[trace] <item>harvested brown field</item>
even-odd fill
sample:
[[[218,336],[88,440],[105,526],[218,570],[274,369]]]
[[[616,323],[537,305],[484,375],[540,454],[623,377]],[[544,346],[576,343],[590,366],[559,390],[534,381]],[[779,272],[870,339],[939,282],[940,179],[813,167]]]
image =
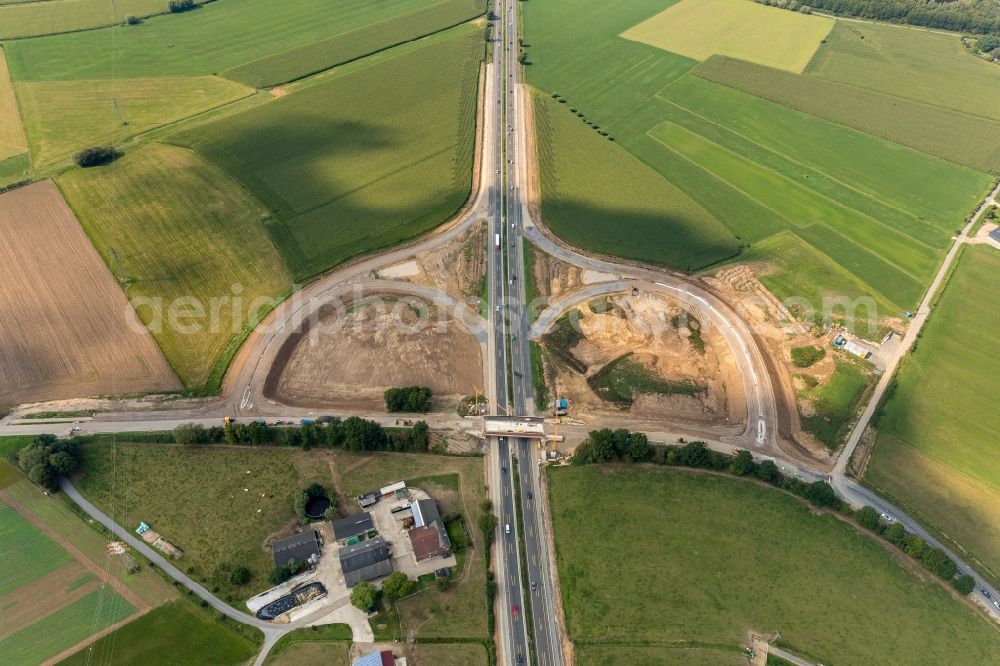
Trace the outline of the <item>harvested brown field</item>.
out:
[[[102,394],[117,394],[181,388],[152,338],[139,325],[131,306],[53,183],[46,180],[0,195],[0,385],[0,408],[32,400],[66,398]]]
[[[386,388],[417,385],[430,387],[434,394],[434,409],[448,409],[462,397],[483,386],[483,356],[480,344],[464,325],[435,305],[411,296],[400,298],[385,296],[352,303],[342,310],[324,305],[315,324],[289,338],[275,360],[266,382],[265,395],[270,399],[291,405],[376,410],[384,409],[382,394]]]

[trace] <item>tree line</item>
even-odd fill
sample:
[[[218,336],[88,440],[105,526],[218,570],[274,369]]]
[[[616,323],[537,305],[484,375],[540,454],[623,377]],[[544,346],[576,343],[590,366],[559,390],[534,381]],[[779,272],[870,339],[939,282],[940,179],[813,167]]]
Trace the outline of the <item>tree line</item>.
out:
[[[425,452],[430,450],[429,429],[425,421],[418,421],[409,429],[387,429],[374,421],[353,416],[342,420],[335,417],[324,423],[315,422],[295,427],[273,427],[257,421],[246,423],[234,423],[206,428],[200,424],[188,423],[177,426],[172,433],[174,443],[186,445],[210,444],[299,446],[305,449],[314,447],[327,448],[341,448],[348,451],[376,451]]]
[[[958,571],[956,564],[943,549],[930,546],[926,541],[917,535],[909,533],[897,521],[883,520],[874,507],[866,506],[856,511],[838,497],[831,486],[824,481],[806,482],[787,475],[771,460],[756,461],[749,450],[740,450],[733,455],[709,449],[703,442],[692,442],[682,445],[652,445],[643,433],[634,433],[624,429],[613,430],[604,429],[591,432],[575,451],[571,461],[575,465],[596,464],[616,461],[626,463],[650,462],[654,464],[705,469],[756,479],[801,497],[816,507],[830,509],[850,518],[898,548],[944,580],[949,581],[961,593],[967,595],[973,591],[975,583],[971,576],[964,574],[955,578]],[[483,525],[484,534],[488,525]]]
[[[814,8],[836,15],[922,26],[952,31],[982,34],[1000,34],[1000,19],[996,3],[989,0],[973,0],[969,2],[943,2],[932,0],[812,0],[807,3],[790,0],[753,0],[758,3],[808,13]]]

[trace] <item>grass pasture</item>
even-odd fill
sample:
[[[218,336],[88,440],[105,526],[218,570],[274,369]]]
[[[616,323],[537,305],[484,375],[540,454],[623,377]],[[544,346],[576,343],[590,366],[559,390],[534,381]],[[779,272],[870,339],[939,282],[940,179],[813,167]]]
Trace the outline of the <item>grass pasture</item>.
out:
[[[482,14],[484,9],[482,0],[441,0],[436,3],[420,7],[408,13],[390,17],[359,28],[256,60],[223,72],[223,76],[259,88],[273,86],[300,78],[373,53],[410,40],[454,26]]]
[[[92,634],[127,618],[136,611],[133,607],[109,588],[98,588],[76,601],[55,611],[30,626],[0,640],[0,652],[4,657],[4,663],[11,666],[32,666],[47,658],[52,657],[84,640]]]
[[[0,39],[18,38],[86,30],[121,23],[129,15],[143,17],[166,12],[166,3],[162,0],[118,0],[114,3],[103,0],[15,0],[11,2],[0,3]],[[121,30],[137,28],[135,26],[121,26]],[[195,0],[200,4],[203,0]]]
[[[442,513],[462,512],[469,530],[474,530],[480,514],[480,502],[486,497],[482,458],[412,454],[352,453],[342,451],[214,446],[197,448],[120,442],[114,448],[106,441],[84,444],[84,472],[76,487],[119,522],[143,520],[186,552],[178,566],[234,604],[266,586],[266,575],[273,565],[270,551],[263,548],[267,536],[296,523],[292,500],[294,492],[314,481],[336,489],[346,507],[360,493],[399,480],[413,481],[438,499]],[[433,585],[397,604],[403,626],[423,637],[453,640],[482,641],[486,635],[485,569],[477,544],[461,553],[465,568],[446,592],[439,592]],[[225,572],[234,565],[248,566],[254,578],[244,589],[231,586]],[[161,474],[163,469],[173,470],[170,475]],[[471,535],[478,545],[478,533]]]
[[[3,50],[0,48],[0,165],[7,159],[23,154],[27,151],[27,141],[22,124],[15,94],[9,75]]]
[[[214,1],[194,11],[153,17],[136,26],[127,26],[8,42],[10,68],[15,80],[92,79],[205,75],[223,72],[271,55],[285,52],[430,6],[441,0],[396,0],[392,2],[364,0],[339,0],[334,3],[311,0],[287,0],[277,3],[267,0]],[[106,0],[64,0],[71,2],[92,2],[107,5]],[[167,3],[162,0],[141,0],[155,1],[163,8]]]
[[[818,322],[824,328],[831,323],[849,322],[854,333],[874,341],[880,330],[878,323],[882,319],[900,317],[900,311],[850,272],[805,242],[792,231],[783,231],[756,244],[744,255],[744,259],[757,265],[760,281],[799,318],[808,322]],[[854,306],[850,312],[845,311],[840,302],[847,302]],[[875,326],[868,325],[869,321],[875,322]]]
[[[282,297],[290,291],[291,280],[260,222],[265,211],[238,185],[213,166],[187,150],[160,144],[152,144],[128,153],[109,166],[93,169],[72,169],[59,177],[59,184],[97,250],[114,273],[123,281],[129,297],[145,304],[136,309],[141,319],[150,327],[163,352],[185,385],[195,389],[218,382],[236,342],[241,341],[252,309],[259,307],[263,301]],[[180,326],[170,324],[170,307],[179,312],[202,310],[202,317],[176,319]],[[177,309],[178,299],[194,299],[194,310]]]
[[[29,512],[39,521],[70,542],[90,562],[101,566],[105,565],[107,554],[107,537],[82,520],[66,502],[44,493],[20,475],[17,482],[3,490],[23,509]],[[160,575],[143,566],[137,574],[127,574],[123,568],[114,566],[105,570],[114,577],[144,604],[153,607],[176,598],[176,592]]]
[[[1000,361],[990,347],[1000,324],[1000,299],[994,286],[1000,266],[1000,251],[976,246],[965,248],[915,348],[898,373],[896,388],[879,422],[879,433],[863,480],[889,494],[958,548],[980,562],[995,582],[1000,580],[1000,461],[996,433],[1000,431],[1000,417],[992,407],[995,379],[1000,373]]]
[[[797,110],[807,114],[849,127],[981,172],[1000,172],[1000,123],[996,119],[963,113],[952,109],[894,95],[879,89],[864,88],[837,81],[786,72],[724,57],[712,57],[699,65],[692,71],[697,76]]]
[[[186,599],[179,599],[155,609],[96,641],[58,663],[67,666],[87,666],[94,663],[110,665],[132,665],[156,663],[165,666],[180,666],[193,663],[226,666],[244,664],[256,654],[257,647],[247,639],[228,630],[219,623],[210,619],[207,612],[197,609]]]
[[[84,445],[84,473],[77,484],[81,492],[120,524],[133,530],[141,519],[185,552],[179,566],[193,577],[219,589],[218,596],[238,604],[254,590],[267,586],[266,574],[274,566],[271,554],[262,547],[267,536],[294,519],[293,495],[301,487],[293,460],[294,451],[271,449],[249,449],[229,450],[217,447],[193,449],[170,445],[156,445],[121,442],[114,447],[104,442]],[[234,589],[224,572],[237,565],[245,566],[252,572],[252,581],[246,589]],[[170,475],[162,474],[163,468],[172,470]]]
[[[694,270],[735,255],[739,249],[727,231],[703,209],[654,170],[637,160],[624,149],[600,135],[568,110],[567,106],[539,93],[534,103],[542,194],[541,208],[547,224],[554,232],[586,250]]]
[[[741,651],[693,647],[660,647],[584,645],[575,649],[576,665],[581,666],[615,666],[626,663],[630,666],[744,666],[747,662],[745,655]]]
[[[249,95],[253,91],[241,85],[215,76],[195,77],[136,78],[127,80],[45,81],[18,83],[16,88],[25,119],[33,160],[36,165],[43,165],[65,157],[87,146],[117,144],[132,136]]]
[[[807,396],[815,412],[802,418],[802,428],[811,433],[821,442],[832,450],[838,449],[847,435],[847,427],[855,413],[858,402],[870,382],[870,378],[860,366],[850,362],[838,362],[834,373],[826,383],[807,392]]]
[[[832,29],[835,20],[826,17],[806,15],[739,0],[680,0],[655,16],[625,31],[622,37],[654,46],[698,60],[704,60],[713,55],[719,54],[800,73],[809,62],[820,43]]]
[[[302,86],[271,103],[172,136],[170,140],[193,149],[238,179],[275,214],[267,223],[268,230],[296,280],[307,278],[363,253],[384,248],[426,232],[448,218],[466,202],[471,188],[478,77],[482,51],[482,31],[469,25],[411,48],[366,62]]]
[[[959,35],[872,22],[856,22],[838,21],[825,43],[820,47],[804,73],[823,79],[861,87],[954,110],[967,114],[1000,121],[1000,67],[967,53],[961,42]]]
[[[813,662],[855,664],[988,663],[1000,648],[1000,629],[870,536],[829,514],[815,515],[803,502],[779,491],[743,480],[683,470],[643,467],[568,467],[549,470],[556,553],[569,634],[586,663],[670,663],[666,648],[706,648],[738,650],[748,631],[780,632],[782,644]],[[614,648],[620,661],[586,657],[587,651]],[[727,663],[723,660],[687,661],[678,653],[673,663]],[[641,661],[632,662],[633,650]]]

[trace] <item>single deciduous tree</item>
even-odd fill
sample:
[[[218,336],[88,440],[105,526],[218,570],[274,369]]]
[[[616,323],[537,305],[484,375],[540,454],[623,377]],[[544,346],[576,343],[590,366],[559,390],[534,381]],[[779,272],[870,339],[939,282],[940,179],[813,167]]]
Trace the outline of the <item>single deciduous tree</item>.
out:
[[[370,610],[375,604],[377,596],[376,588],[370,583],[366,581],[361,581],[355,585],[351,592],[350,599],[352,604],[357,608],[366,612]]]

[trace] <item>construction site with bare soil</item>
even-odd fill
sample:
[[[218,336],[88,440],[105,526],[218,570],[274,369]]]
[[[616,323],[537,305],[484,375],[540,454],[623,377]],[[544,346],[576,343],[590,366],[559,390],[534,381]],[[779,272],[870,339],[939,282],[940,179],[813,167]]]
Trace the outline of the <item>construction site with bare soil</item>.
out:
[[[758,276],[768,274],[770,267],[760,262],[727,267],[702,277],[700,281],[716,295],[735,309],[751,328],[768,361],[781,417],[782,435],[801,446],[817,459],[827,459],[840,445],[856,415],[857,405],[874,384],[874,377],[884,365],[885,358],[894,353],[900,339],[899,334],[885,335],[879,344],[851,336],[845,321],[817,322],[810,326],[805,325],[768,290]],[[878,322],[887,332],[902,327],[898,319]]]
[[[268,399],[292,406],[377,411],[385,410],[383,394],[388,387],[425,386],[433,390],[433,411],[453,411],[463,397],[474,392],[484,384],[484,345],[464,322],[446,307],[415,296],[384,293],[348,302],[344,307],[322,306],[312,321],[287,339],[277,355],[266,380],[264,394]]]
[[[732,425],[746,421],[746,405],[738,369],[721,335],[702,326],[700,321],[671,298],[662,294],[635,291],[629,293],[602,296],[572,308],[558,319],[539,340],[547,390],[552,398],[567,398],[566,412],[568,417],[588,421],[598,416],[623,415],[648,420],[705,425]]]
[[[473,312],[482,312],[485,307],[485,280],[487,265],[487,225],[485,220],[477,223],[448,243],[417,253],[412,259],[378,270],[378,278],[407,281],[426,286],[442,292],[468,305]]]

